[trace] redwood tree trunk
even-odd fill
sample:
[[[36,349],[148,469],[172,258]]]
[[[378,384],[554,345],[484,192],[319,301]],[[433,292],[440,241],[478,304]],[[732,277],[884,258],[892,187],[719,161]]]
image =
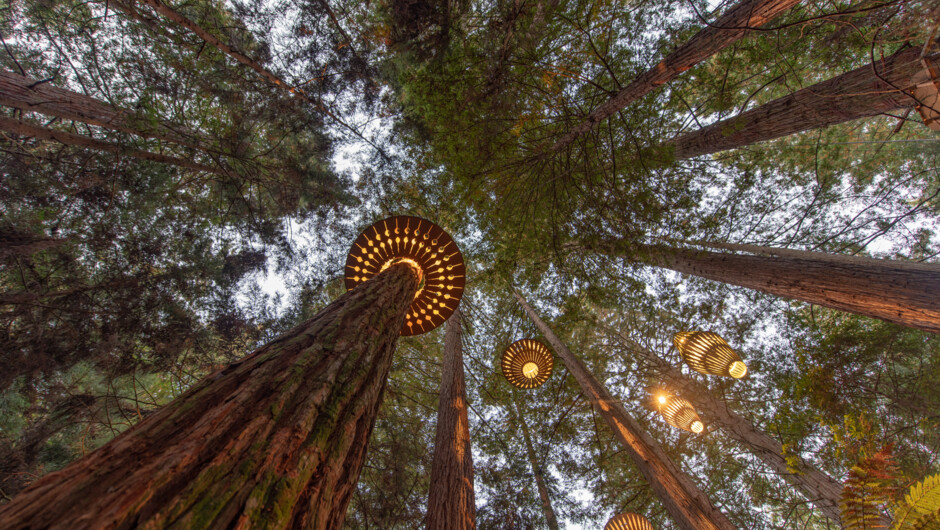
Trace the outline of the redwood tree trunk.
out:
[[[440,393],[435,448],[431,474],[426,527],[430,530],[464,530],[475,529],[475,499],[473,483],[473,466],[470,439],[462,354],[460,314],[459,308],[449,318],[446,325],[441,389]]]
[[[355,488],[401,326],[418,285],[418,274],[406,264],[397,264],[332,303],[314,317],[243,359],[212,375],[111,442],[63,470],[44,477],[0,509],[1,528],[138,528],[342,528],[348,502]]]
[[[191,161],[175,157],[127,147],[101,140],[60,130],[46,128],[41,126],[11,118],[0,117],[0,129],[20,135],[50,141],[55,141],[68,145],[118,154],[195,170],[223,175],[227,173],[221,168],[208,166]]]
[[[717,281],[754,289],[771,294],[880,319],[936,333],[940,330],[940,264],[880,259],[746,245],[703,244],[727,248],[739,252],[718,252],[688,248],[671,248],[660,246],[645,246],[645,261],[649,264]]]
[[[708,388],[688,376],[653,352],[635,342],[617,334],[618,338],[625,343],[632,351],[658,370],[671,384],[673,389],[681,389],[681,395],[693,404],[707,425],[718,426],[793,486],[829,518],[840,525],[841,518],[839,506],[843,485],[824,472],[799,459],[795,467],[787,462],[780,442],[755,427],[752,422],[732,411],[724,401],[715,398]]]
[[[915,107],[918,103],[906,90],[914,85],[913,76],[925,68],[919,59],[920,48],[906,48],[887,58],[864,66],[829,80],[805,88],[729,119],[723,120],[681,136],[674,141],[676,159],[684,159],[740,147],[797,133],[803,131],[820,128],[864,117],[874,116],[897,109]],[[931,57],[940,59],[940,53]]]
[[[716,21],[700,31],[684,44],[670,54],[654,67],[641,74],[632,82],[607,101],[592,111],[583,121],[555,143],[550,150],[557,151],[565,148],[596,125],[650,92],[657,87],[674,79],[681,73],[687,70],[745,36],[750,28],[760,27],[799,2],[801,0],[743,0],[729,10]]]
[[[519,294],[514,291],[516,297],[530,318],[550,343],[591,401],[597,412],[608,424],[660,500],[679,528],[689,530],[734,529],[734,525],[711,502],[705,495],[669,458],[656,441],[645,432],[638,422],[629,415],[625,409],[568,349]]]
[[[186,132],[184,127],[168,123],[159,123],[155,126],[132,111],[114,106],[86,95],[50,85],[46,83],[38,83],[26,77],[10,72],[0,71],[0,104],[29,112],[35,112],[68,120],[74,120],[143,137],[153,138],[175,143],[197,149],[201,148],[190,139],[195,135]]]
[[[522,430],[528,458],[536,483],[543,512],[548,526],[550,530],[559,530],[559,526],[544,479],[542,471],[543,467],[538,459],[533,446],[527,424],[518,402],[514,400],[515,410],[517,414],[516,418],[519,423]]]

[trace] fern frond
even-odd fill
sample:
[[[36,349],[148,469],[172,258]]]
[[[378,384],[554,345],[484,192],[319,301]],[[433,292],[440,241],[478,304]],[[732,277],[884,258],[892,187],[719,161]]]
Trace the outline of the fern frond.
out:
[[[940,529],[940,473],[926,477],[922,482],[915,483],[904,497],[904,502],[896,508],[894,530],[923,529]]]

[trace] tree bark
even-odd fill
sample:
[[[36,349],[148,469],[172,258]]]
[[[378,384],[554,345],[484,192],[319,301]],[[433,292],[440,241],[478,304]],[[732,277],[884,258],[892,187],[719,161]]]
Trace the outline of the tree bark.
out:
[[[342,528],[347,506],[357,482],[401,327],[418,286],[418,274],[407,264],[397,264],[332,303],[312,318],[243,359],[211,375],[176,400],[93,453],[61,471],[47,475],[0,509],[0,528],[139,528]]]
[[[636,257],[648,264],[725,283],[749,288],[775,295],[880,319],[935,333],[940,331],[940,265],[936,264],[828,254],[817,252],[744,245],[705,244],[707,246],[722,246],[739,252],[717,252],[688,248],[672,248],[661,246],[645,246]],[[626,251],[612,250],[618,254]]]
[[[544,479],[542,471],[542,466],[536,455],[525,418],[517,400],[514,399],[514,405],[516,414],[516,418],[520,425],[522,431],[528,459],[530,463],[537,487],[542,509],[547,525],[550,530],[559,530],[559,526]]]
[[[461,336],[461,316],[458,308],[449,318],[446,325],[441,389],[440,393],[435,448],[431,474],[426,527],[430,530],[475,530],[475,498],[473,482],[473,467],[465,389]]]
[[[608,424],[662,503],[679,528],[686,530],[731,529],[735,528],[725,515],[720,512],[697,486],[673,463],[654,439],[645,432],[638,422],[629,415],[626,410],[568,349],[545,323],[539,317],[519,293],[512,291],[532,321],[550,343],[591,401],[598,413]]]
[[[789,135],[865,117],[875,116],[892,110],[915,107],[919,102],[907,92],[914,84],[913,77],[924,69],[918,48],[906,48],[889,57],[795,92],[728,119],[717,122],[693,132],[681,136],[674,141],[676,159],[684,159],[740,147]],[[934,54],[931,58],[940,58],[940,54]]]
[[[670,54],[653,68],[641,74],[632,82],[607,101],[595,109],[578,125],[562,137],[552,146],[551,151],[558,151],[565,148],[596,125],[650,92],[659,86],[672,80],[680,74],[745,36],[750,28],[760,27],[799,2],[801,0],[744,0],[733,7],[716,21],[700,31],[684,44]]]
[[[715,398],[708,388],[691,378],[650,350],[610,330],[632,351],[658,370],[671,384],[672,388],[693,404],[707,425],[718,426],[793,486],[828,517],[839,525],[841,520],[839,504],[843,485],[824,472],[806,463],[796,455],[796,465],[787,462],[781,443],[757,428],[752,422],[732,411],[724,401]]]
[[[129,156],[134,158],[168,164],[188,169],[216,174],[225,175],[225,171],[221,168],[208,166],[191,161],[175,157],[127,147],[85,136],[75,134],[60,130],[50,129],[26,122],[6,117],[0,117],[0,130],[5,130],[12,133],[48,141],[55,141],[68,145]]]
[[[26,77],[10,72],[0,71],[0,104],[29,112],[36,112],[63,119],[77,121],[139,136],[175,143],[195,149],[203,149],[191,140],[195,135],[181,126],[161,121],[155,125],[148,120],[127,109],[120,108],[88,96],[44,83],[38,83]]]

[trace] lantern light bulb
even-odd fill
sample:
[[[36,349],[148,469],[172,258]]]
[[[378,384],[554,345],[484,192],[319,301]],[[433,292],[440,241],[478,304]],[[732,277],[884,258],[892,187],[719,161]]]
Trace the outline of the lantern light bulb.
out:
[[[690,429],[692,432],[697,434],[702,432],[704,428],[704,424],[700,421],[695,421],[691,424]]]
[[[667,400],[666,396],[664,395],[660,395],[658,398],[659,403],[661,404],[665,404]]]
[[[537,364],[533,362],[526,362],[522,369],[522,372],[524,376],[530,379],[535,378],[539,372],[539,368]]]
[[[739,379],[743,377],[747,374],[747,368],[745,364],[741,361],[733,361],[729,367],[729,374],[734,378]]]

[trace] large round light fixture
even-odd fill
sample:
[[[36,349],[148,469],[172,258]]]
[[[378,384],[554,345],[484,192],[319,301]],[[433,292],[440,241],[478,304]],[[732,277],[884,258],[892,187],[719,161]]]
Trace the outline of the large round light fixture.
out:
[[[402,335],[415,335],[429,332],[443,323],[456,309],[464,291],[466,270],[462,256],[453,239],[441,228],[427,220],[410,216],[396,216],[379,221],[368,228],[356,239],[347,257],[345,269],[345,283],[347,290],[351,290],[395,263],[405,261],[420,269],[424,275],[401,330]]]
[[[681,429],[698,434],[704,431],[704,424],[697,413],[693,405],[685,399],[677,396],[662,393],[655,397],[658,410],[668,424]]]
[[[721,336],[714,332],[700,331],[675,333],[674,344],[685,362],[693,369],[706,375],[729,376],[737,379],[744,377],[747,373],[747,367],[738,355]]]
[[[535,339],[521,339],[511,344],[504,352],[501,360],[502,372],[509,383],[518,388],[525,389],[535,388],[543,384],[551,375],[553,368],[553,358],[551,353],[545,345]]]
[[[643,516],[635,513],[628,512],[617,515],[608,521],[603,530],[655,530],[651,523]]]

